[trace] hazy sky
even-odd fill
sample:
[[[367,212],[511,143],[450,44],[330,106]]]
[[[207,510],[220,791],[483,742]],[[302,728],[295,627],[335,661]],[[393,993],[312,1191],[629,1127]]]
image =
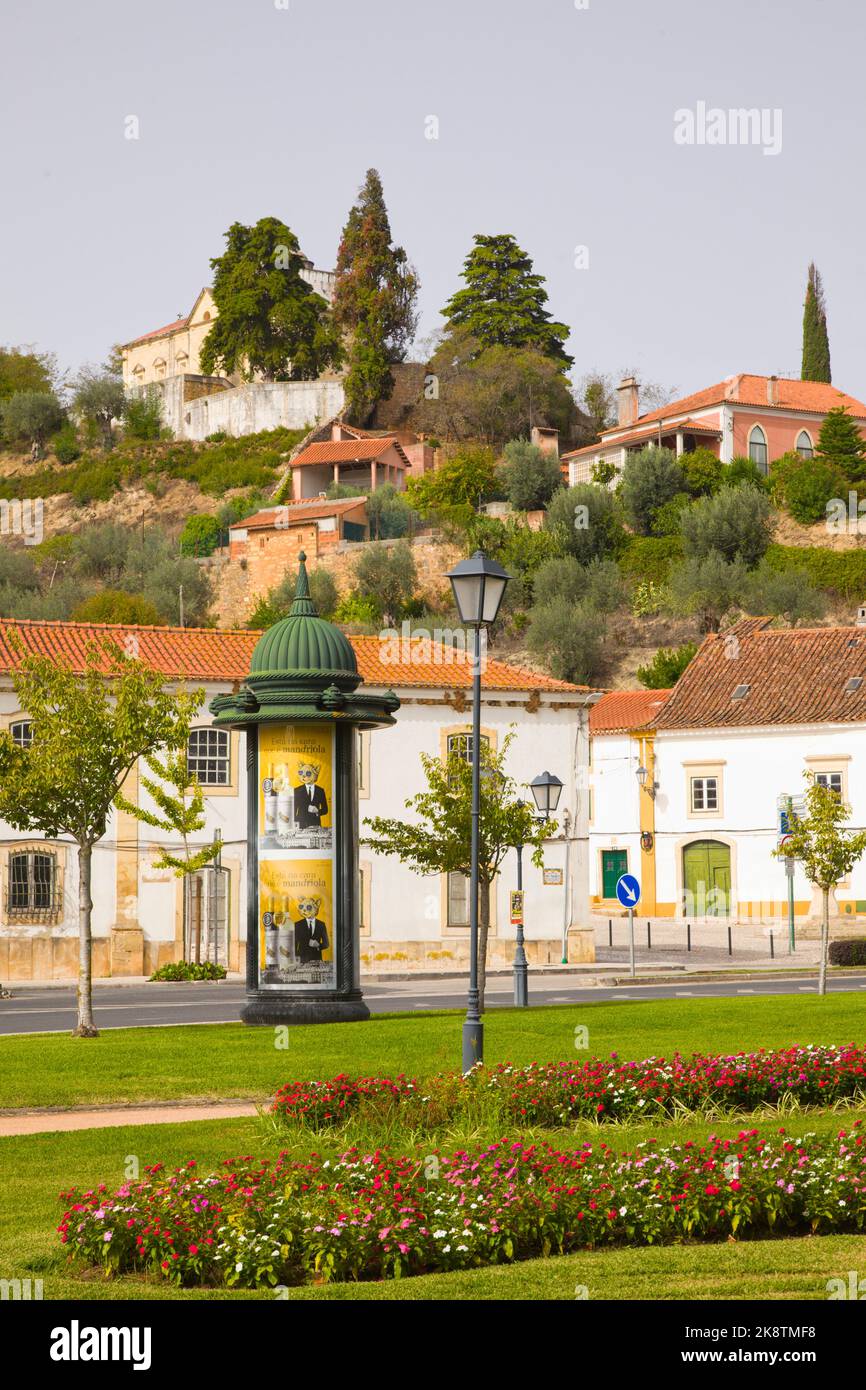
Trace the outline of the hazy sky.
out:
[[[229,223],[275,214],[288,222],[317,266],[333,267],[341,226],[367,167],[382,174],[393,232],[421,273],[422,334],[435,329],[475,233],[513,232],[547,280],[551,311],[570,326],[574,373],[636,365],[645,376],[689,391],[738,371],[799,374],[802,296],[809,259],[818,261],[826,287],[834,382],[856,396],[865,397],[864,308],[866,293],[866,196],[863,191],[866,7],[858,0],[554,0],[315,0],[77,0],[3,0],[0,22],[0,340],[54,350],[65,368],[104,358],[109,347],[188,313]],[[699,106],[765,109],[764,144],[676,144],[675,113]],[[587,247],[589,267],[575,268],[575,247]],[[125,139],[130,115],[139,122],[139,139]]]

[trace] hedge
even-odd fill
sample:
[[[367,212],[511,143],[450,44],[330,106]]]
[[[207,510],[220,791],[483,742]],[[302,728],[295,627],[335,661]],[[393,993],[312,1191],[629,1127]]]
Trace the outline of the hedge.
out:
[[[837,940],[830,943],[829,952],[829,960],[831,964],[842,966],[861,966],[866,965],[866,938]]]
[[[866,550],[855,550],[837,551],[822,547],[800,547],[771,544],[766,554],[766,561],[775,570],[785,572],[800,570],[805,572],[813,585],[819,588],[832,590],[845,598],[861,600],[866,592]]]
[[[666,584],[672,563],[682,558],[683,551],[681,539],[678,535],[657,537],[632,537],[619,559],[620,567],[626,576],[636,581],[648,581],[658,585]]]

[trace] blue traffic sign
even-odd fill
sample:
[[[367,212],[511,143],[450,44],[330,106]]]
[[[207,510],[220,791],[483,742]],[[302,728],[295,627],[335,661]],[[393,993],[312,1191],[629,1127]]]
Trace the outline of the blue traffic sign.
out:
[[[623,874],[616,883],[616,895],[621,905],[627,908],[634,908],[639,900],[641,895],[640,883],[636,876],[629,874]]]

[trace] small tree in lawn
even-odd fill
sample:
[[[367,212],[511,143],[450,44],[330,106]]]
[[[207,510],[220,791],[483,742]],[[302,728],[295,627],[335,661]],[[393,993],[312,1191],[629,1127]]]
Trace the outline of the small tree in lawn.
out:
[[[185,747],[192,719],[203,698],[202,693],[170,692],[163,689],[163,677],[133,658],[125,658],[113,642],[89,645],[82,674],[42,656],[22,655],[13,682],[19,705],[32,721],[33,739],[30,748],[15,747],[8,732],[0,733],[0,818],[21,831],[41,833],[51,839],[67,835],[77,844],[79,871],[79,949],[78,1016],[74,1036],[97,1037],[92,1010],[92,914],[91,875],[93,848],[105,833],[111,810],[126,778],[139,759],[160,749]]]
[[[371,829],[371,836],[361,841],[380,854],[392,854],[420,875],[459,873],[469,879],[471,868],[472,763],[454,752],[444,761],[429,755],[421,755],[428,788],[405,801],[406,810],[414,814],[414,819],[375,817],[364,821]],[[507,852],[521,844],[530,849],[532,864],[542,867],[544,841],[556,832],[556,822],[539,823],[529,805],[521,799],[519,786],[505,771],[506,756],[514,735],[508,734],[497,752],[481,744],[481,811],[479,829],[479,939],[478,946],[480,1009],[484,1008],[487,940],[489,934],[491,889]]]
[[[200,832],[205,826],[204,794],[198,779],[189,772],[186,746],[165,751],[161,758],[155,754],[146,757],[145,762],[152,776],[140,775],[140,781],[159,809],[155,812],[131,802],[119,792],[114,801],[117,809],[127,812],[143,823],[179,837],[183,847],[182,855],[173,854],[167,845],[161,847],[153,865],[155,869],[171,869],[175,877],[186,879],[214,860],[220,852],[220,842],[207,843],[194,849],[190,842],[190,836]]]
[[[842,827],[850,815],[850,809],[832,789],[818,782],[812,772],[805,772],[808,785],[806,796],[806,815],[794,821],[790,838],[786,844],[772,852],[778,858],[793,857],[801,862],[808,881],[822,889],[822,916],[818,994],[825,994],[829,930],[829,893],[851,870],[866,849],[866,831],[851,832]]]

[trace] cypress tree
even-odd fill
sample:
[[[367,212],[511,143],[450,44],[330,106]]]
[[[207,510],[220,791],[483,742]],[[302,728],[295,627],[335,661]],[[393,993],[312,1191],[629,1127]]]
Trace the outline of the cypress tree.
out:
[[[831,383],[830,354],[825,301],[821,276],[815,264],[811,263],[808,270],[807,287],[804,308],[801,380]]]
[[[569,333],[567,325],[552,321],[546,306],[548,296],[544,287],[544,278],[534,272],[532,261],[511,235],[475,235],[475,244],[464,262],[463,275],[465,287],[454,294],[442,312],[450,330],[465,329],[481,347],[532,348],[567,368],[574,362],[562,346]]]

